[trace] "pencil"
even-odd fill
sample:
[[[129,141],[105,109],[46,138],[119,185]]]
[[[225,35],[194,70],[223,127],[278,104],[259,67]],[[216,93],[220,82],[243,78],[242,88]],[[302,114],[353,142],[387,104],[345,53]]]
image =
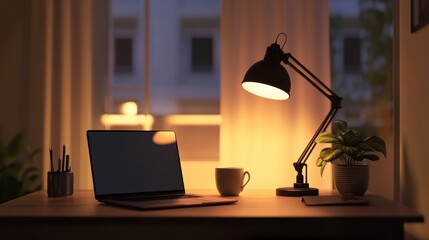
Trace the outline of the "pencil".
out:
[[[61,172],[61,160],[62,159],[58,158],[58,167],[57,172]]]
[[[71,171],[70,170],[69,163],[70,165],[69,161],[70,155],[66,155],[66,164],[65,171],[67,172]]]
[[[50,154],[50,164],[51,172],[54,172],[54,168],[53,157],[52,149],[50,146],[49,150]]]
[[[61,172],[64,172],[65,171],[64,167],[65,169],[65,162],[66,148],[65,144],[63,144],[63,148],[62,161],[62,165]]]

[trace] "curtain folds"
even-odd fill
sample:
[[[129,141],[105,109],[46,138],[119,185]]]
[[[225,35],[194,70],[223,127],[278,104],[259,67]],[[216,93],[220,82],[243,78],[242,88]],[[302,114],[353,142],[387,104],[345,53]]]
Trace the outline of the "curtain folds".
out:
[[[283,0],[269,0],[265,1],[253,0],[223,0],[222,5],[221,30],[221,112],[223,120],[221,130],[221,166],[241,166],[252,173],[251,188],[271,188],[292,186],[295,181],[295,172],[292,165],[298,158],[329,110],[330,102],[312,86],[290,68],[286,67],[291,77],[291,98],[286,101],[277,101],[265,99],[249,94],[242,89],[241,82],[247,69],[254,63],[262,59],[267,46],[274,42],[279,32],[287,33],[288,38],[283,50],[291,53],[311,71],[329,86],[330,81],[329,48],[329,1],[309,0],[305,1]],[[331,188],[331,170],[327,168],[321,180],[320,169],[315,166],[317,155],[321,148],[317,146],[308,160],[310,186],[321,188]],[[284,38],[279,38],[281,44]]]
[[[102,74],[103,70],[98,64],[103,65],[103,62],[97,62],[101,57],[94,54],[100,51],[100,47],[107,46],[108,35],[94,34],[107,26],[108,21],[96,21],[97,18],[102,18],[107,16],[109,1],[93,0],[38,0],[33,2],[32,13],[32,24],[31,77],[31,85],[38,88],[41,92],[43,97],[31,104],[34,109],[38,109],[39,113],[34,121],[33,131],[42,139],[42,176],[44,189],[46,186],[46,173],[50,168],[48,149],[52,146],[55,162],[61,154],[62,145],[65,144],[71,160],[71,168],[75,175],[75,189],[81,189],[92,188],[91,176],[86,136],[86,130],[93,127],[93,79],[102,78],[108,76]]]
[[[251,172],[252,180],[247,188],[273,189],[277,187],[291,186],[295,180],[295,173],[291,164],[296,161],[329,109],[329,102],[303,79],[287,67],[292,80],[291,99],[281,102],[259,98],[242,90],[241,82],[246,70],[254,63],[263,58],[266,47],[274,42],[278,33],[285,32],[288,36],[288,40],[283,50],[291,53],[322,80],[329,84],[329,0],[309,0],[305,1],[281,0],[223,0],[221,18],[221,112],[223,120],[221,128],[221,158],[219,164],[185,163],[185,177],[197,175],[201,172],[208,173],[198,180],[194,178],[187,180],[192,182],[201,181],[204,185],[193,184],[205,188],[213,188],[214,166],[240,166]],[[109,76],[108,72],[109,6],[109,1],[99,0],[34,0],[32,4],[31,57],[30,70],[31,74],[30,87],[34,89],[29,96],[34,118],[29,125],[33,135],[40,136],[43,164],[42,178],[46,189],[46,172],[50,169],[48,148],[53,147],[55,159],[59,157],[62,145],[66,143],[71,159],[72,169],[75,174],[75,189],[92,189],[91,175],[85,130],[96,127],[96,118],[103,110],[103,96]],[[331,188],[330,168],[326,170],[322,180],[315,164],[319,145],[308,160],[310,186],[322,188]]]

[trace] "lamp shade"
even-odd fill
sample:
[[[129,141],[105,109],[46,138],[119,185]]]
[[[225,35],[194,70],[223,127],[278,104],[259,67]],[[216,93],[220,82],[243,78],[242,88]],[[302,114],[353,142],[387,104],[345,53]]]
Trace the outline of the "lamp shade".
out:
[[[251,66],[245,75],[241,86],[246,90],[256,95],[266,98],[277,100],[285,100],[289,98],[291,84],[289,75],[285,68],[281,65],[281,61],[284,54],[278,43],[274,43],[268,46],[263,60],[260,61]]]

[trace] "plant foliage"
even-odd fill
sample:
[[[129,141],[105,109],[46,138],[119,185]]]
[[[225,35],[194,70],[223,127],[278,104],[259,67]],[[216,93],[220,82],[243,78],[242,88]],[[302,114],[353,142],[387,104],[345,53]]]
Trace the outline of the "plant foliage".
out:
[[[40,170],[32,165],[34,165],[33,161],[35,156],[39,153],[39,150],[32,150],[28,147],[24,148],[24,134],[21,132],[12,138],[10,142],[4,145],[1,141],[0,144],[0,203],[2,203],[34,191],[40,189],[41,185],[38,181],[40,178]]]
[[[373,161],[379,160],[379,155],[376,153],[382,153],[386,158],[386,148],[385,141],[379,137],[375,136],[372,136],[364,138],[358,129],[353,129],[348,127],[346,122],[342,120],[336,120],[334,124],[338,130],[336,134],[329,132],[323,132],[316,138],[316,142],[321,143],[329,143],[333,146],[322,149],[316,162],[316,166],[321,167],[321,175],[323,175],[324,168],[328,163],[338,159],[342,164],[349,165],[355,165],[360,163],[365,159]]]

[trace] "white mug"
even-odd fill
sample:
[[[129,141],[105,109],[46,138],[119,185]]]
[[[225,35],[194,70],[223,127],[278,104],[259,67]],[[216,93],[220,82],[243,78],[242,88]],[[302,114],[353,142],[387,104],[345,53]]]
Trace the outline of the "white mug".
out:
[[[217,189],[221,196],[238,196],[239,194],[244,188],[250,180],[250,173],[242,168],[216,168],[215,171],[216,183]],[[248,180],[244,181],[246,174]]]

